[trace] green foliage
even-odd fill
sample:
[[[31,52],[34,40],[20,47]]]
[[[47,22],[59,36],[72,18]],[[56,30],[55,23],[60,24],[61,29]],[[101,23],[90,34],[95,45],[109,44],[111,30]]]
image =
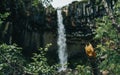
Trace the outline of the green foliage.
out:
[[[0,46],[0,75],[14,75],[12,74],[20,75],[24,73],[24,72],[23,69],[24,71],[23,66],[24,60],[21,54],[21,50],[23,50],[15,45],[9,45],[3,44],[1,45]]]
[[[97,57],[100,58],[104,57],[104,61],[102,61],[99,65],[100,70],[105,71],[106,69],[109,73],[109,75],[119,75],[120,73],[120,61],[119,59],[120,55],[118,51],[120,51],[119,47],[118,49],[119,45],[119,40],[120,36],[118,32],[117,33],[117,29],[112,25],[112,22],[110,18],[108,17],[110,16],[103,16],[102,18],[96,19],[96,23],[97,27],[96,31],[96,35],[94,39],[96,40],[97,39],[99,41],[97,46],[95,50],[96,50],[97,54]],[[119,25],[120,19],[117,17],[119,17],[119,13],[117,12],[120,12],[117,8],[119,7],[118,3],[116,7],[115,5],[114,12],[116,21]]]
[[[92,74],[90,66],[81,65],[77,65],[76,70],[78,70],[78,74],[76,75],[91,75]]]
[[[109,71],[110,75],[115,75],[113,74],[118,75],[120,74],[120,63],[119,65],[120,61],[119,59],[120,55],[117,53],[115,53],[117,52],[113,50],[111,51],[104,51],[104,54],[107,54],[107,56],[104,61],[100,63],[99,67],[102,71],[107,70]]]
[[[119,12],[120,12],[119,8],[120,10],[120,0],[118,0],[116,4],[114,6],[114,13],[119,14],[120,14]]]
[[[95,39],[102,39],[104,37],[109,37],[109,39],[115,40],[117,36],[116,29],[113,27],[111,22],[108,16],[105,16],[100,19],[96,19],[96,22],[97,26]]]
[[[41,0],[33,0],[32,6],[36,6],[42,3]]]
[[[28,66],[24,69],[26,69],[26,72],[34,75],[34,74],[37,75],[41,74],[42,75],[42,74],[49,75],[53,75],[54,72],[55,74],[55,69],[58,67],[56,65],[50,66],[49,65],[47,62],[47,58],[45,57],[47,50],[48,52],[48,47],[52,44],[47,44],[45,48],[41,48],[39,49],[39,53],[34,53],[34,56],[32,58],[33,60],[34,61],[27,65]]]
[[[49,75],[53,75],[55,73],[58,66],[56,65],[54,65],[50,66],[47,62],[47,58],[45,57],[46,53],[48,51],[48,47],[52,44],[45,45],[47,46],[45,48],[41,48],[39,49],[39,53],[34,53],[34,56],[32,58],[33,61],[31,62],[26,62],[26,61],[23,56],[21,52],[22,49],[21,48],[16,46],[17,45],[9,45],[4,44],[0,45],[0,75],[20,75],[25,74],[40,75],[44,75],[42,74]]]
[[[50,6],[52,4],[50,2],[53,0],[33,0],[32,6],[38,6],[40,4],[46,6]]]
[[[0,28],[1,26],[1,25],[5,19],[9,16],[9,13],[7,12],[3,14],[0,13]]]

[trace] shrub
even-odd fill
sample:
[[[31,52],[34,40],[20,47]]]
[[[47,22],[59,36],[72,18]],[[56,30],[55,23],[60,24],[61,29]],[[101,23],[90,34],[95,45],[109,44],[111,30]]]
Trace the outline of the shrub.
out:
[[[120,58],[119,50],[120,52],[119,45],[119,40],[120,36],[118,32],[117,33],[117,29],[113,27],[111,21],[108,16],[103,16],[103,17],[96,20],[97,27],[96,32],[95,41],[96,39],[100,41],[99,43],[98,41],[98,44],[96,48],[97,56],[99,58],[103,58],[104,56],[104,60],[99,64],[99,68],[103,71],[107,70],[109,73],[109,75],[115,75],[113,74],[117,75],[120,74],[120,67],[119,62],[120,64],[119,56]]]
[[[45,57],[47,50],[48,52],[48,47],[52,44],[47,44],[45,48],[40,48],[38,53],[34,53],[34,54],[33,58],[32,56],[33,62],[29,63],[25,68],[26,72],[30,74],[34,74],[32,75],[36,74],[34,75],[40,75],[38,74],[43,75],[53,75],[55,73],[55,69],[58,67],[56,65],[50,66],[47,62],[47,58]]]
[[[20,75],[24,73],[24,70],[23,65],[25,61],[23,58],[22,54],[21,53],[22,48],[21,50],[21,48],[16,46],[17,45],[9,45],[3,44],[1,45],[0,46],[0,75]]]

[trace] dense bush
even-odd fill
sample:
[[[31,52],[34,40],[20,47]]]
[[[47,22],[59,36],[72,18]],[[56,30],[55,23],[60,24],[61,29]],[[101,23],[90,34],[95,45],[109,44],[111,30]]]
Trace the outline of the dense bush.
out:
[[[9,45],[4,44],[0,45],[0,75],[19,75],[24,74],[24,63],[25,61],[21,53],[21,51],[22,49],[18,47],[15,46],[17,45]]]
[[[46,53],[47,52],[49,47],[51,44],[47,44],[45,48],[40,48],[38,53],[34,53],[34,54],[33,58],[32,56],[33,62],[29,63],[26,67],[25,69],[27,73],[34,74],[32,75],[36,74],[34,75],[40,75],[38,74],[43,75],[52,75],[56,72],[57,66],[57,65],[50,66],[47,62],[47,58],[45,57]]]
[[[103,16],[103,17],[96,20],[97,27],[96,32],[95,40],[99,40],[100,41],[97,45],[96,50],[97,54],[97,58],[100,58],[102,62],[99,63],[99,67],[101,71],[105,71],[105,70],[109,72],[109,75],[119,75],[120,73],[120,64],[119,66],[120,60],[119,61],[120,54],[120,50],[119,45],[120,47],[119,43],[120,45],[119,40],[120,36],[119,33],[118,33],[116,28],[112,26],[112,23],[110,19],[109,20],[109,16]]]
[[[31,62],[26,61],[23,56],[21,52],[22,50],[22,48],[18,47],[15,45],[9,45],[4,44],[0,45],[0,75],[20,75],[24,74],[27,75],[25,74],[40,75],[38,74],[43,75],[53,75],[55,73],[58,66],[56,65],[50,66],[47,62],[47,58],[45,57],[46,53],[48,51],[48,47],[52,44],[45,45],[47,46],[44,48],[40,48],[38,53],[34,53],[34,57],[33,55],[32,60]]]

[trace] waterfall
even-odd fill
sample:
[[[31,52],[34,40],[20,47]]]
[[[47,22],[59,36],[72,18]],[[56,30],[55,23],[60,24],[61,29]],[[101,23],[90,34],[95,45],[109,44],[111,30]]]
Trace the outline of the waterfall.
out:
[[[66,45],[66,38],[65,29],[63,23],[63,19],[61,11],[62,12],[59,8],[57,11],[58,23],[58,38],[57,42],[58,46],[58,51],[59,61],[61,62],[59,62],[61,66],[59,69],[59,72],[62,71],[66,70],[67,66],[67,55],[68,57],[67,53],[66,48],[67,50]]]

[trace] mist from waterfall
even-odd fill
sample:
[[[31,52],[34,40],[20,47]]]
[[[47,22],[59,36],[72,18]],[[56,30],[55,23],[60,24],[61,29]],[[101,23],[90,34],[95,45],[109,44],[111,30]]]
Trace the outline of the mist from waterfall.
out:
[[[67,49],[66,46],[66,38],[65,29],[63,23],[62,11],[60,10],[61,9],[57,10],[58,24],[58,38],[57,42],[58,46],[58,54],[61,67],[60,67],[58,71],[60,71],[58,72],[62,71],[66,70],[67,66],[67,59],[68,55],[66,49]]]

